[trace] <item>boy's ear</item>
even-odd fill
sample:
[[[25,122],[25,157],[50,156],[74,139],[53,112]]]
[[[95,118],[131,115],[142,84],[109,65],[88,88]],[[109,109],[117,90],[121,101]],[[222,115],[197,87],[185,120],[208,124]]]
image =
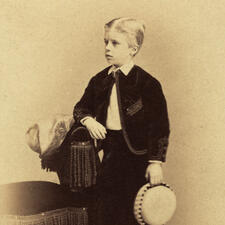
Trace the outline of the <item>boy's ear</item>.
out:
[[[135,47],[131,47],[131,56],[135,56],[136,55],[138,51],[138,47],[136,45]]]

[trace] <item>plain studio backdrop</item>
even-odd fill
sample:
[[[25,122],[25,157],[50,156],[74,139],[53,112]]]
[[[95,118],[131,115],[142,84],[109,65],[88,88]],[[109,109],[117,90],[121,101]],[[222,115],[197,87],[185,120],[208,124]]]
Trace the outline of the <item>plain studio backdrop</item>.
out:
[[[44,180],[58,182],[56,174],[41,170],[39,157],[26,146],[24,135],[29,125],[41,118],[45,118],[58,113],[72,114],[73,106],[80,98],[89,79],[99,71],[108,66],[104,58],[103,28],[104,24],[115,17],[130,16],[145,20],[146,25],[146,35],[143,46],[135,61],[139,65],[156,77],[161,83],[167,100],[171,126],[171,133],[167,161],[164,167],[165,180],[173,187],[177,196],[177,210],[169,225],[224,225],[225,193],[224,161],[225,141],[225,106],[225,5],[225,1],[215,0],[134,0],[91,0],[74,1],[52,0],[0,0],[0,184],[28,180]]]

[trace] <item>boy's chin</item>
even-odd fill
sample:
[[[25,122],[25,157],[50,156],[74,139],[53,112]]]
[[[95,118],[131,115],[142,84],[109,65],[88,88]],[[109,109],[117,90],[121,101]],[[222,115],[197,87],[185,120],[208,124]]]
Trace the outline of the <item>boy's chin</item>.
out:
[[[112,60],[106,58],[106,62],[107,61],[109,65],[114,65],[112,66],[119,67],[123,65],[123,64],[118,63]]]
[[[116,65],[114,64],[116,63],[111,60],[106,59],[107,63],[110,65]]]
[[[111,64],[113,64],[114,60],[113,59],[109,57],[105,57],[107,62]]]

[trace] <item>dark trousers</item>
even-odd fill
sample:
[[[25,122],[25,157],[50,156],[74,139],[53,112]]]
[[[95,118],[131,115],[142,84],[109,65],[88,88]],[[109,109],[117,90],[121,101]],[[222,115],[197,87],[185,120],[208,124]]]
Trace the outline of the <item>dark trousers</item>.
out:
[[[145,172],[148,163],[146,156],[137,156],[130,152],[125,142],[121,131],[112,131],[108,130],[106,138],[103,142],[102,149],[103,147],[104,154],[100,169],[97,178],[96,194],[93,203],[92,215],[90,219],[90,225],[137,225],[133,212],[134,199],[140,187],[146,183],[145,176]]]

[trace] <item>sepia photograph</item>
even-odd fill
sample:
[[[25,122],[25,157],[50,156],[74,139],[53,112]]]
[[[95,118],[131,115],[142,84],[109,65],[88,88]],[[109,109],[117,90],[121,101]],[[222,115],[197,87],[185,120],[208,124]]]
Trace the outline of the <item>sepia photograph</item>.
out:
[[[188,1],[168,0],[91,0],[0,0],[0,225],[225,225],[225,219],[225,70],[225,0],[192,0]]]

